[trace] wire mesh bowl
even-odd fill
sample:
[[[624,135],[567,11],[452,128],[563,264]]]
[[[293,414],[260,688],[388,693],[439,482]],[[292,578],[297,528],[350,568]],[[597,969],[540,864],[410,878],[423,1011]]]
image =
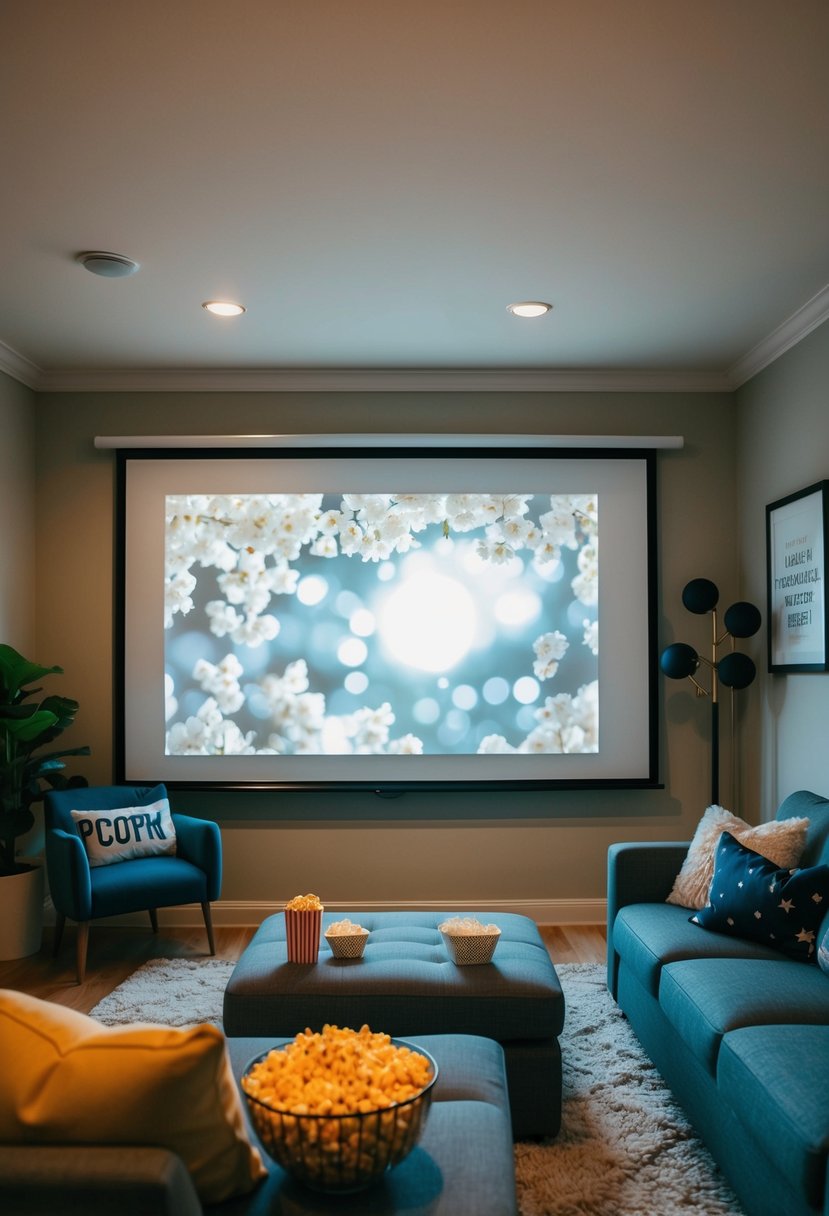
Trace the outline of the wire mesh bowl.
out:
[[[369,931],[365,929],[358,933],[340,934],[325,932],[325,938],[334,958],[343,959],[358,959],[362,957],[369,934]]]
[[[491,962],[500,936],[500,930],[489,933],[462,933],[454,934],[441,930],[442,937],[448,953],[453,962],[458,966],[484,964]]]
[[[401,1163],[416,1145],[424,1128],[438,1071],[437,1063],[426,1050],[402,1040],[392,1039],[394,1046],[405,1047],[426,1057],[431,1069],[430,1080],[420,1091],[407,1100],[384,1108],[343,1114],[299,1114],[280,1109],[247,1092],[244,1079],[256,1065],[271,1053],[264,1052],[249,1063],[242,1078],[242,1087],[255,1130],[266,1152],[295,1179],[316,1191],[327,1193],[345,1193],[363,1190],[388,1169]]]

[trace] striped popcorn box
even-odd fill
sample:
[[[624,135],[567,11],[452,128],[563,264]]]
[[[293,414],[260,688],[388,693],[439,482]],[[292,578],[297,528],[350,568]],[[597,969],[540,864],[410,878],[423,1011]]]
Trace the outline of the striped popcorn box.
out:
[[[284,913],[286,923],[287,957],[289,962],[297,963],[312,964],[317,962],[320,943],[322,910],[294,910],[286,908]]]

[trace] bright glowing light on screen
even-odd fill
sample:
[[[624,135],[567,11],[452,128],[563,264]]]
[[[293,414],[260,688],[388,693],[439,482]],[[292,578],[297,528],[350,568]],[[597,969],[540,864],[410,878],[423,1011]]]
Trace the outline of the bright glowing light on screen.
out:
[[[384,646],[398,662],[422,671],[438,673],[450,670],[469,652],[477,623],[477,613],[473,598],[463,585],[448,576],[431,571],[407,578],[382,601],[378,617],[379,634]]]

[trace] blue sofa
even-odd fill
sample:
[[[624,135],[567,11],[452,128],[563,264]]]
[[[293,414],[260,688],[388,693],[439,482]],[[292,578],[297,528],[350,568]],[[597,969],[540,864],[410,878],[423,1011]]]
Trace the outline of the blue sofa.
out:
[[[713,932],[689,922],[690,910],[665,902],[687,852],[689,842],[621,843],[610,847],[608,861],[608,988],[730,1183],[749,1216],[829,1216],[829,977],[817,965],[789,958],[763,944]],[[810,821],[801,867],[829,863],[829,800],[802,790],[781,803],[776,819],[807,816]],[[829,908],[818,937],[819,941],[829,926]]]

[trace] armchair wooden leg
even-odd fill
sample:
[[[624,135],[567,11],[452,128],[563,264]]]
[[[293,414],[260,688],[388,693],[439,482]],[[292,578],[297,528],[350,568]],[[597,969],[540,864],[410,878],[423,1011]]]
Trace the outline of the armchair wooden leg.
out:
[[[89,927],[89,922],[78,922],[77,927],[76,956],[77,962],[77,983],[83,983],[85,977],[88,947]]]
[[[205,901],[201,905],[209,944],[210,954],[215,955],[215,947],[212,920],[211,908],[209,902]]]
[[[158,934],[158,925],[157,910],[153,908],[148,909],[153,933]]]
[[[53,945],[53,957],[57,957],[61,943],[66,920],[64,915],[57,913],[55,925]]]

